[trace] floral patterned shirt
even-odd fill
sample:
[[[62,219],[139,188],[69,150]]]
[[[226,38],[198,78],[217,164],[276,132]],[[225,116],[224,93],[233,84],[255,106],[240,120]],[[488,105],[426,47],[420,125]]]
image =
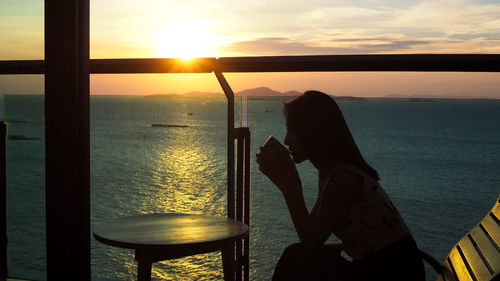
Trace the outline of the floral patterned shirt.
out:
[[[347,169],[363,177],[363,184],[361,197],[360,201],[341,216],[333,227],[333,232],[342,242],[345,247],[345,252],[354,259],[360,259],[369,254],[377,251],[391,244],[411,235],[409,230],[398,211],[394,206],[385,191],[378,182],[365,172],[353,166],[347,165],[332,169],[320,182],[319,186],[320,190],[320,196],[324,189],[333,186],[327,184],[333,180],[336,172],[342,169]],[[337,191],[341,197],[343,192],[339,187]]]

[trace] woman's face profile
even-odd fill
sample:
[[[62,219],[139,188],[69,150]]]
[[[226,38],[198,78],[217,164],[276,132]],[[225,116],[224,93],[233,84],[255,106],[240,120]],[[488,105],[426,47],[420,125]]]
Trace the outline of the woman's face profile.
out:
[[[285,145],[288,145],[291,155],[295,163],[300,163],[308,159],[305,152],[302,147],[298,141],[297,136],[289,129],[287,129],[287,133],[284,142]]]

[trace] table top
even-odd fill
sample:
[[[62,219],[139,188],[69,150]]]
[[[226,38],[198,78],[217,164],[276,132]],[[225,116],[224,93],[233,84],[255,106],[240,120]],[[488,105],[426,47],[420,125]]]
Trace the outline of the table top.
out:
[[[243,238],[248,232],[248,226],[241,222],[223,217],[213,216],[184,214],[180,213],[166,213],[164,214],[150,214],[119,218],[107,221],[95,226],[93,233],[96,240],[109,245],[124,248],[136,249],[152,247],[159,248],[178,247],[183,245],[192,246],[214,243],[222,243]]]

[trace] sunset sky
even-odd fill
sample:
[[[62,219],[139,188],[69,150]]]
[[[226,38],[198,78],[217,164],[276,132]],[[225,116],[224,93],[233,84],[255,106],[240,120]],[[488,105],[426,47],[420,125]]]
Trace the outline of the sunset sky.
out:
[[[366,0],[339,1],[311,0],[264,1],[190,0],[91,0],[90,58],[201,57],[339,54],[448,53],[467,53],[500,54],[500,1],[441,0],[436,1]],[[227,74],[228,80],[235,91],[262,86],[267,86],[279,91],[318,89],[335,95],[380,96],[395,94],[410,95],[475,96],[500,97],[500,73],[340,73],[329,73],[255,74]],[[1,0],[0,8],[0,60],[43,59],[43,0]],[[91,75],[91,94],[133,95],[197,91],[221,91],[213,74],[166,74],[162,75]],[[43,76],[2,76],[0,80],[0,94],[19,93],[43,93]]]

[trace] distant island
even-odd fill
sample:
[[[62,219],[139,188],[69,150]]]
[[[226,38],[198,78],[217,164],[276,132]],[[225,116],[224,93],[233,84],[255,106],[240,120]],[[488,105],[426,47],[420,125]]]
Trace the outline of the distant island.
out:
[[[413,101],[430,101],[433,99],[496,99],[492,97],[482,96],[478,97],[468,96],[458,96],[436,95],[429,95],[423,94],[417,95],[391,94],[380,97],[357,97],[353,96],[331,95],[337,99],[362,101],[371,98],[405,99],[410,99]],[[290,98],[300,95],[304,92],[294,90],[290,91],[282,92],[274,90],[268,87],[259,87],[255,88],[247,89],[235,93],[235,96],[246,97],[272,97],[283,98],[283,97]],[[219,96],[223,98],[224,94],[220,92],[209,92],[193,91],[182,94],[177,93],[157,94],[146,95],[145,98],[164,98],[184,96],[190,96],[194,97],[205,96]]]
[[[282,92],[274,90],[268,87],[256,87],[258,88],[246,89],[235,93],[235,96],[248,97],[294,97],[302,94],[303,92],[298,91],[294,90],[290,91]],[[155,94],[143,96],[146,98],[165,98],[183,96],[224,96],[224,94],[219,92],[201,92],[194,91],[181,94],[174,93],[162,94]],[[345,96],[331,96],[342,99],[364,100],[367,99],[363,97]]]
[[[410,95],[396,94],[392,94],[390,95],[386,95],[381,98],[403,99],[408,99],[411,101],[432,101],[435,99],[459,99],[476,100],[486,99],[486,100],[490,99],[494,99],[496,98],[485,96],[480,96],[476,97],[470,96],[459,96],[437,95],[427,95],[423,94],[419,95]]]
[[[250,97],[293,97],[302,94],[301,92],[297,91],[293,91],[281,92],[273,90],[268,87],[258,87],[256,88],[243,90],[235,93],[235,96]],[[174,96],[224,96],[224,94],[220,92],[201,92],[194,91],[181,94],[174,93],[162,94],[154,94],[145,96],[145,98],[166,98]]]
[[[22,135],[8,135],[8,139],[11,140],[38,140],[41,138],[35,137],[29,137]]]
[[[409,98],[408,100],[411,102],[432,102],[436,101],[434,99],[426,98]]]
[[[443,99],[470,100],[500,100],[500,96],[478,96],[468,95],[461,96],[457,95],[435,94],[389,94],[381,96],[365,95],[367,96],[358,96],[336,95],[331,94],[329,95],[337,99],[350,100],[359,100],[359,101],[371,99],[436,99],[434,100]],[[102,96],[135,96],[145,98],[153,98],[185,97],[190,96],[197,97],[224,97],[223,92],[213,92],[191,91],[192,92],[180,93],[165,93],[149,94],[145,95],[141,94],[126,94],[122,95],[118,93],[111,93],[107,94],[101,93],[91,93],[91,98]],[[235,96],[261,97],[266,98],[272,97],[281,98],[290,98],[302,94],[303,92],[292,90],[294,91],[279,92],[266,87],[257,87],[259,88],[248,89],[235,93]],[[5,122],[9,123],[26,123],[29,121],[12,119],[6,119]],[[18,95],[31,96],[43,96],[43,94],[20,94]],[[365,93],[370,93],[368,88]],[[327,91],[327,93],[332,93],[331,91]],[[19,94],[12,94],[15,96]]]
[[[27,123],[27,121],[25,120],[9,119],[4,120],[8,123]]]

